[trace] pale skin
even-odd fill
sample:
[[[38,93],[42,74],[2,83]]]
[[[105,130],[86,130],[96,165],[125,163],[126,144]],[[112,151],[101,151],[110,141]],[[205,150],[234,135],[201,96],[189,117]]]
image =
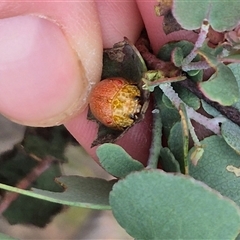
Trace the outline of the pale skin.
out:
[[[152,48],[156,52],[159,47],[170,40],[183,39],[191,40],[193,35],[182,31],[166,36],[161,27],[162,19],[155,16],[154,10],[155,1],[124,1],[120,2],[108,1],[38,2],[0,2],[0,9],[0,104],[0,112],[10,119],[23,125],[38,126],[52,126],[63,122],[68,130],[96,161],[96,148],[90,148],[91,143],[96,136],[97,128],[95,122],[90,122],[86,119],[87,109],[87,100],[92,87],[100,80],[102,65],[102,54],[103,48],[112,47],[113,44],[122,40],[124,36],[128,37],[132,42],[136,41],[144,25],[147,29]],[[144,121],[136,125],[121,139],[117,143],[135,158],[143,162],[147,160],[151,136],[151,111],[149,111]]]

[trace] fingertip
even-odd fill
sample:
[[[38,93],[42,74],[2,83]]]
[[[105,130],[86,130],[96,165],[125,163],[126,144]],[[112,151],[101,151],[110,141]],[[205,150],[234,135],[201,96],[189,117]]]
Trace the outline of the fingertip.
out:
[[[94,160],[97,160],[96,151],[96,147],[91,147],[92,141],[96,138],[97,134],[98,125],[94,122],[87,119],[88,110],[88,106],[84,111],[71,119],[64,124],[65,126],[71,134],[80,144],[88,153]]]
[[[46,3],[37,2],[33,4],[29,2],[12,4],[13,3],[0,3],[0,17],[6,17],[0,20],[1,44],[1,54],[0,58],[1,64],[0,75],[1,73],[0,92],[0,111],[6,116],[14,121],[25,125],[36,126],[46,126],[57,125],[67,120],[86,107],[89,93],[93,85],[100,80],[102,65],[102,42],[100,30],[100,24],[97,17],[96,7],[94,2],[84,3],[65,3],[63,2],[56,4],[50,2]]]
[[[19,123],[26,125],[42,126],[55,125],[59,123],[78,110],[86,97],[88,83],[81,63],[69,45],[60,29],[50,21],[30,16],[20,16],[16,17],[8,18],[0,20],[0,31],[2,36],[0,40],[0,62],[1,66],[0,73],[1,77],[0,86],[0,109],[3,115]],[[86,105],[86,99],[84,104]]]
[[[97,6],[99,15],[99,18],[101,23],[102,35],[104,48],[110,48],[114,44],[118,42],[123,40],[124,37],[127,37],[131,42],[135,43],[139,36],[143,28],[143,23],[136,2],[132,0],[130,1],[116,1],[118,2],[110,1],[96,1]]]

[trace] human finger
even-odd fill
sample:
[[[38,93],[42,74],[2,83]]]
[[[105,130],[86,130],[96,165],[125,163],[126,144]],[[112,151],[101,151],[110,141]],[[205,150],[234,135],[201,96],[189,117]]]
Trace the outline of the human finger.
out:
[[[135,1],[112,2],[113,1],[97,1],[98,10],[101,24],[104,47],[112,47],[113,44],[122,40],[124,36],[134,43],[138,38],[143,27],[142,20]],[[148,156],[151,136],[151,111],[149,110],[146,117],[142,122],[135,125],[119,140],[116,143],[120,145],[133,157],[143,162],[146,162]],[[97,159],[96,152],[96,147],[91,148],[91,144],[97,135],[97,124],[86,120],[87,116],[87,108],[84,113],[77,116],[66,123],[66,127],[94,159]]]
[[[0,83],[0,112],[4,115],[16,122],[26,125],[37,126],[46,126],[60,124],[70,118],[75,114],[81,112],[86,107],[88,95],[93,85],[100,80],[102,59],[102,41],[100,25],[97,15],[97,10],[94,2],[41,2],[37,1],[27,2],[9,2],[0,2],[0,49],[1,53],[0,58],[0,74],[1,78]]]

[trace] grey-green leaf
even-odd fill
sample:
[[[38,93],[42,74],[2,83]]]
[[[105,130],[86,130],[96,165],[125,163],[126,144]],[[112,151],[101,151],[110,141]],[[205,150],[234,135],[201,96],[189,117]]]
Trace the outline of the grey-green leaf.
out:
[[[220,112],[215,109],[215,108],[211,106],[203,100],[201,100],[202,106],[205,111],[210,115],[214,117],[220,116],[221,114]]]
[[[154,96],[156,100],[158,106],[160,110],[161,117],[163,128],[164,133],[167,137],[169,135],[170,131],[174,124],[180,120],[180,116],[179,113],[176,108],[174,108],[169,100],[168,101],[166,96],[165,98],[164,95],[160,89],[161,88],[156,88],[154,91]]]
[[[235,77],[231,70],[226,66],[225,65],[220,63],[217,67],[216,72],[212,75],[208,81],[200,82],[199,85],[200,90],[210,99],[219,103],[225,106],[229,106],[235,103],[239,98],[239,94],[238,85]]]
[[[136,239],[194,239],[234,239],[240,230],[240,211],[236,204],[230,200],[213,191],[205,185],[191,178],[181,175],[168,174],[159,170],[144,170],[146,171],[136,172],[129,175],[124,179],[115,184],[110,195],[110,203],[115,217],[119,223],[130,235]]]
[[[176,67],[180,67],[182,65],[182,61],[184,57],[182,49],[180,47],[176,47],[172,52],[172,61]]]
[[[229,146],[233,148],[239,155],[240,153],[240,127],[236,124],[228,120],[224,122],[223,122],[221,126],[221,132],[223,137]]]
[[[239,94],[240,96],[240,63],[230,63],[232,64],[228,64],[228,68],[230,68],[230,69],[233,73],[235,77],[238,84],[238,88]],[[233,106],[234,107],[238,109],[240,112],[240,97],[238,100]]]
[[[156,56],[162,60],[166,61],[170,61],[172,57],[172,51],[176,48],[181,48],[182,52],[183,52],[183,56],[185,57],[190,53],[194,46],[191,42],[184,40],[181,41],[173,42],[166,43],[168,44],[163,45],[157,54],[158,55]],[[201,59],[196,58],[199,60]]]
[[[172,84],[174,89],[178,94],[179,96],[183,101],[184,102],[189,106],[196,110],[200,108],[200,101],[198,97],[191,92],[185,88],[182,87],[177,84],[173,84],[175,83]]]
[[[179,164],[182,172],[183,174],[185,171],[185,167],[184,158],[185,160],[184,153],[184,143],[185,139],[183,136],[183,132],[181,122],[177,122],[172,128],[168,139],[168,145],[171,151],[175,157]]]
[[[240,179],[237,174],[240,164],[240,156],[225,142],[223,138],[215,135],[205,138],[201,143],[205,151],[195,167],[189,160],[189,174],[196,179],[202,181],[212,188],[218,191],[223,195],[231,199],[235,202],[240,206],[240,196],[239,192],[240,184]],[[189,153],[189,159],[191,155],[194,149],[191,149]]]
[[[105,143],[98,147],[96,153],[99,158],[100,163],[101,165],[107,172],[116,177],[122,178],[124,177],[133,171],[139,171],[143,169],[144,168],[143,164],[138,161],[133,159],[123,148],[118,145],[109,143]]]
[[[171,153],[170,149],[165,147],[166,148],[161,148],[160,155],[160,159],[159,163],[160,163],[162,169],[167,172],[181,172],[179,164],[172,152]]]
[[[13,187],[0,183],[0,188],[9,191],[15,192],[39,199],[71,206],[75,206],[94,209],[110,209],[109,202],[109,193],[112,189],[112,187],[115,183],[115,180],[107,181],[103,179],[86,177],[76,176],[62,176],[56,180],[65,188],[65,192],[54,192],[38,189],[33,189],[33,191],[24,190]]]
[[[240,7],[240,2],[235,0],[230,0],[226,1],[218,0],[213,1],[211,0],[174,0],[173,5],[172,12],[173,10],[173,15],[177,21],[183,28],[188,30],[192,30],[200,28],[203,21],[206,17],[208,19],[210,24],[215,31],[221,32],[233,29],[238,23],[240,19],[239,11]]]

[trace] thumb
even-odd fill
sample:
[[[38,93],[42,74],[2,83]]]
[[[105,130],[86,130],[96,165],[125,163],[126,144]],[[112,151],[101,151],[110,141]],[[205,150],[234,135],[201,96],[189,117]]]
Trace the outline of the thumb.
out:
[[[87,96],[93,85],[100,79],[102,59],[102,46],[100,26],[97,16],[96,8],[94,2],[60,2],[56,3],[46,2],[30,2],[20,3],[2,2],[0,6],[0,50],[0,74],[1,78],[0,83],[0,112],[4,115],[16,122],[26,125],[39,126],[47,126],[59,124],[66,121],[74,114],[82,111],[85,107],[87,103]]]

